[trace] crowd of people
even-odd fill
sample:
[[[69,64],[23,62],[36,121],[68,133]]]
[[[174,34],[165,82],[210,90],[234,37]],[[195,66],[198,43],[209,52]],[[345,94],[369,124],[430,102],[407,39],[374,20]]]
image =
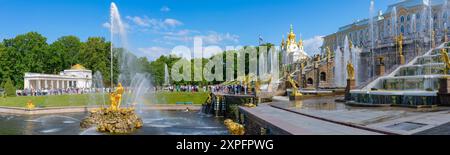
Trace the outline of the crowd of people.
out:
[[[246,95],[250,94],[248,90],[248,89],[247,85],[236,84],[234,85],[216,85],[210,86],[210,90],[213,92],[218,93],[230,94],[239,95]],[[254,89],[252,89],[252,92],[254,92]]]
[[[58,95],[68,95],[81,94],[100,93],[110,92],[110,88],[69,88],[65,89],[32,89],[16,90],[16,95],[19,96],[39,96]]]
[[[177,85],[175,86],[171,86],[167,87],[167,90],[171,92],[202,92],[200,91],[204,92],[207,92],[208,90],[206,86],[201,87],[196,85]]]
[[[246,85],[234,84],[236,85],[212,85],[208,86],[186,85],[181,85],[169,86],[164,88],[165,91],[174,92],[205,92],[222,93],[226,94],[245,95],[249,94],[248,89]],[[16,93],[17,96],[38,96],[59,95],[70,95],[81,94],[102,93],[106,93],[111,92],[110,88],[68,88],[66,89],[31,89],[17,90]],[[158,91],[157,87],[154,87],[154,91]],[[146,90],[147,92],[152,90]]]

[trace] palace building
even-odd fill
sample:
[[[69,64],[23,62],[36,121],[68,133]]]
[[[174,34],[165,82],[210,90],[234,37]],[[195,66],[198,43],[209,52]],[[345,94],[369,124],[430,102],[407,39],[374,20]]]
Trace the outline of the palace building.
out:
[[[77,65],[73,65],[71,69],[65,70],[58,75],[45,74],[35,73],[25,73],[24,82],[24,89],[56,89],[79,88],[91,88],[92,84],[92,71],[87,69],[78,63]]]
[[[427,51],[432,47],[440,44],[449,37],[447,31],[450,25],[449,21],[449,8],[447,0],[406,0],[390,5],[384,13],[380,11],[371,19],[360,20],[345,26],[339,28],[337,32],[324,37],[324,41],[322,49],[323,58],[328,48],[332,50],[332,53],[342,52],[345,45],[345,37],[354,44],[354,46],[362,50],[360,54],[360,59],[359,64],[354,64],[361,67],[359,70],[361,72],[358,77],[361,81],[370,82],[374,77],[381,76],[392,71],[401,64],[398,52],[399,47],[397,37],[402,36],[402,47],[405,61],[408,62]],[[379,72],[376,66],[383,65],[386,72]]]

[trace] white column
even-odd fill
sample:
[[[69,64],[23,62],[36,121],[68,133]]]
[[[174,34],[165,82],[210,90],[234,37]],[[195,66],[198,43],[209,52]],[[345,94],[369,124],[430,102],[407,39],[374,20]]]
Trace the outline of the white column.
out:
[[[56,89],[60,89],[59,86],[59,82],[61,81],[57,80],[56,81]]]
[[[69,81],[66,81],[66,88],[69,88]]]
[[[24,88],[30,88],[30,80],[29,79],[25,79],[24,82]]]
[[[41,89],[41,80],[35,80],[37,81],[37,85],[35,89]]]

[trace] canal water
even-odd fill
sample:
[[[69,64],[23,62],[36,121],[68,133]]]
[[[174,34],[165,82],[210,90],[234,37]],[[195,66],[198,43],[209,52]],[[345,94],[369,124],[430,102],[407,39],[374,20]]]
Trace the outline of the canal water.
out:
[[[144,122],[144,127],[131,134],[134,135],[224,135],[229,134],[223,124],[223,120],[213,117],[213,116],[201,114],[197,112],[171,111],[146,111],[139,114]],[[0,114],[0,135],[101,135],[101,133],[96,132],[96,128],[84,129],[80,128],[80,120],[84,119],[89,113],[68,113],[66,114],[44,115],[36,115],[30,116],[20,115]]]

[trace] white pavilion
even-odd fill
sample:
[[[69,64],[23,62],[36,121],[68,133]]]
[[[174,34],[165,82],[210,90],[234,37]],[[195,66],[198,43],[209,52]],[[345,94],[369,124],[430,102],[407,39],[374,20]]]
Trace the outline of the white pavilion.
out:
[[[87,69],[81,65],[78,64],[71,67],[71,69],[65,70],[58,75],[45,74],[35,73],[25,73],[24,80],[24,89],[56,89],[79,88],[91,88],[92,84],[92,71]]]

